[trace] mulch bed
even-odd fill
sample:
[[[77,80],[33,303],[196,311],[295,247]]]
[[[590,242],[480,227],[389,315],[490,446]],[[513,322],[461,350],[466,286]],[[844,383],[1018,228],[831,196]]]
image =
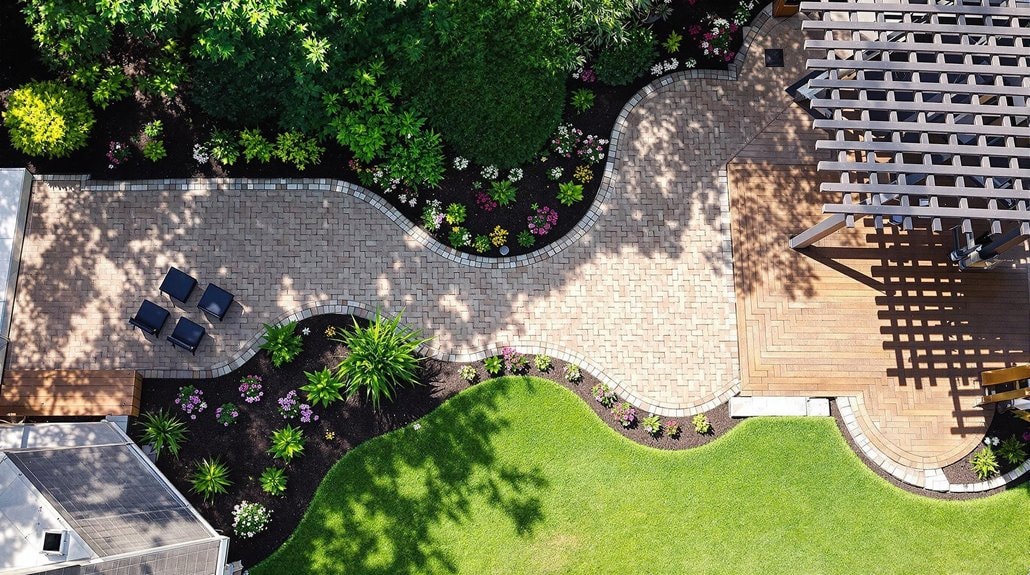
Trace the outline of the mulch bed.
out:
[[[1015,488],[1030,480],[1030,476],[1026,475],[1011,484],[987,491],[972,493],[939,492],[920,488],[901,481],[881,468],[865,456],[847,430],[835,401],[830,400],[831,410],[840,431],[850,447],[865,465],[876,474],[893,485],[906,491],[920,495],[937,499],[954,500],[974,499],[989,496],[1006,490]],[[1030,428],[1023,422],[1007,414],[996,414],[986,436],[996,435],[1003,439],[1016,432],[1020,434]],[[969,467],[971,458],[978,448],[961,460],[944,468],[945,477],[952,483],[975,483],[980,481]],[[1001,473],[1005,473],[1015,467],[1001,461],[1002,466]]]
[[[277,399],[306,382],[303,373],[335,365],[347,354],[344,346],[323,336],[327,327],[351,327],[354,317],[337,315],[319,315],[300,322],[298,329],[310,328],[310,335],[304,337],[304,352],[290,364],[274,369],[266,352],[261,351],[236,372],[211,380],[154,379],[144,380],[141,412],[163,409],[179,409],[173,403],[180,387],[191,384],[202,390],[208,408],[193,420],[188,420],[189,436],[178,459],[165,453],[158,461],[158,467],[216,529],[232,537],[232,507],[242,500],[263,503],[273,512],[269,529],[251,539],[233,539],[230,549],[230,560],[241,560],[245,566],[255,565],[279,547],[296,528],[322,478],[343,455],[366,440],[404,426],[431,412],[447,399],[470,386],[458,374],[461,364],[425,359],[421,386],[401,390],[394,402],[384,402],[378,415],[357,398],[337,403],[330,408],[315,408],[319,420],[307,424],[291,421],[305,431],[306,442],[304,454],[289,464],[286,496],[274,498],[262,492],[257,479],[265,468],[276,464],[267,452],[270,433],[286,424],[277,410]],[[552,369],[543,374],[533,366],[526,374],[556,380],[581,397],[607,425],[629,439],[658,449],[686,449],[714,441],[738,423],[729,418],[727,407],[722,405],[707,414],[714,430],[704,436],[694,433],[689,418],[677,419],[684,430],[677,439],[665,437],[653,438],[638,426],[624,429],[607,410],[593,399],[590,389],[599,382],[584,371],[582,381],[573,385],[562,378],[565,363],[554,359]],[[204,457],[218,457],[230,467],[232,484],[227,495],[219,496],[208,502],[190,491],[189,477],[194,463]],[[245,404],[238,393],[239,379],[248,374],[262,375],[264,396],[259,403]],[[235,425],[226,428],[215,421],[215,410],[225,402],[234,402],[243,412]],[[474,364],[482,377],[487,376],[481,362]],[[327,431],[335,434],[334,440],[326,440]],[[130,430],[137,438],[140,430],[135,426]],[[358,318],[359,324],[368,325],[365,320]]]
[[[11,147],[5,128],[0,124],[0,163],[10,166],[23,165],[35,174],[91,174],[94,179],[152,179],[225,176],[249,178],[335,178],[357,183],[359,178],[347,165],[352,156],[333,141],[325,142],[326,151],[320,163],[301,171],[276,160],[266,164],[244,162],[242,158],[233,166],[224,168],[209,162],[199,166],[193,158],[193,146],[206,140],[214,124],[189,102],[187,85],[172,102],[138,95],[95,112],[97,121],[86,147],[64,159],[28,158]],[[471,166],[464,172],[455,171],[451,161],[457,153],[447,148],[447,174],[439,189],[422,193],[417,207],[401,204],[395,195],[383,196],[412,221],[419,222],[424,201],[436,198],[445,206],[457,202],[467,207],[469,216],[464,225],[474,235],[487,235],[498,225],[508,230],[509,256],[532,252],[564,236],[583,218],[595,198],[602,178],[604,163],[593,166],[593,179],[584,186],[584,199],[570,207],[562,206],[556,202],[557,184],[546,179],[546,170],[561,165],[567,182],[579,161],[552,156],[547,162],[531,161],[524,166],[524,177],[518,184],[517,200],[512,206],[485,213],[475,205],[472,183],[479,179],[479,166]],[[0,51],[0,104],[15,87],[32,80],[43,80],[55,77],[39,58],[17,2],[0,2],[0,37],[4,38],[5,49]],[[686,30],[710,12],[727,17],[732,14],[738,3],[713,0],[674,0],[671,19],[651,24],[660,43],[674,29],[684,37],[678,52],[670,55],[660,48],[659,59],[675,56],[681,63],[693,57],[700,68],[726,69],[726,62],[704,57]],[[608,139],[620,111],[631,96],[654,79],[648,72],[629,86],[613,87],[596,83],[587,84],[570,78],[567,84],[568,92],[585,87],[595,91],[595,105],[581,115],[567,106],[563,119],[587,133]],[[164,142],[169,155],[158,163],[147,162],[137,150],[129,161],[110,170],[106,155],[109,141],[128,142],[139,135],[143,123],[159,118],[165,126]],[[558,223],[532,247],[519,246],[514,237],[526,227],[532,204],[556,208],[559,214]],[[139,59],[129,46],[123,58],[127,64]],[[448,245],[446,227],[435,235],[443,243]],[[496,247],[483,254],[486,258],[501,256]],[[736,50],[743,37],[739,31],[733,43]],[[475,254],[470,246],[461,250]]]

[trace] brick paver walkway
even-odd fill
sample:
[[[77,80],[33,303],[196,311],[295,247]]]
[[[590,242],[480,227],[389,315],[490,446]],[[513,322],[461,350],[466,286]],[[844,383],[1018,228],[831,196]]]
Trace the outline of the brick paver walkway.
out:
[[[787,68],[765,69],[760,58],[750,58],[740,81],[685,79],[674,81],[643,98],[629,113],[618,148],[614,186],[596,224],[574,245],[534,265],[505,269],[476,268],[450,261],[420,245],[374,207],[345,193],[296,184],[257,183],[252,190],[200,181],[196,188],[158,183],[139,191],[101,191],[73,182],[36,182],[13,321],[8,364],[11,368],[104,367],[173,371],[207,368],[242,352],[264,323],[311,303],[342,304],[353,301],[394,314],[403,308],[406,321],[425,330],[442,353],[470,353],[496,344],[542,345],[588,358],[640,405],[683,414],[725,395],[739,377],[724,165],[733,155],[790,101],[783,91],[802,71],[797,18],[775,24],[761,42],[788,48]],[[197,276],[202,287],[211,280],[235,293],[240,303],[222,323],[211,324],[195,307],[200,288],[182,313],[208,327],[210,336],[195,357],[174,351],[166,342],[150,343],[125,323],[144,297],[159,300],[158,286],[169,264]]]

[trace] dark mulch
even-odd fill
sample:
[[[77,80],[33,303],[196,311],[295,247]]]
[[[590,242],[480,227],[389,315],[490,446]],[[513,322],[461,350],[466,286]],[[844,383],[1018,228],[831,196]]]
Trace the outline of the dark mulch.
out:
[[[242,560],[245,565],[254,565],[280,546],[295,529],[321,480],[333,464],[354,447],[371,438],[406,425],[427,414],[446,400],[470,385],[457,375],[462,364],[425,359],[421,386],[402,390],[393,402],[384,403],[381,414],[374,414],[369,406],[353,399],[335,404],[330,408],[315,408],[320,420],[301,425],[307,438],[304,454],[287,466],[288,483],[286,496],[279,498],[263,494],[256,479],[266,467],[277,465],[267,451],[270,433],[286,423],[277,410],[277,399],[306,382],[302,373],[336,365],[346,354],[344,346],[323,336],[328,325],[339,328],[353,325],[350,316],[322,315],[302,321],[297,329],[310,328],[302,354],[293,362],[280,369],[274,368],[265,352],[260,352],[236,372],[211,380],[148,379],[143,383],[142,412],[166,408],[178,409],[173,403],[180,387],[192,384],[203,390],[208,409],[189,422],[189,439],[178,459],[166,454],[157,462],[160,469],[219,531],[232,535],[232,507],[242,499],[263,503],[274,512],[270,529],[249,540],[234,539],[230,551],[230,560]],[[625,430],[591,395],[590,389],[598,381],[584,372],[582,382],[571,385],[561,376],[565,363],[555,359],[553,368],[544,374],[532,367],[526,374],[557,380],[582,398],[611,428],[639,443],[662,449],[685,449],[713,441],[735,425],[724,405],[708,413],[713,432],[703,436],[695,434],[688,418],[679,420],[684,430],[680,438],[652,438],[638,426]],[[205,457],[219,457],[232,470],[230,495],[220,496],[209,502],[190,492],[189,476],[195,462]],[[239,379],[248,374],[262,375],[265,395],[260,403],[245,404],[238,393]],[[227,401],[241,407],[242,415],[234,426],[225,427],[215,422],[215,409]],[[481,362],[474,364],[481,375],[486,375]],[[335,432],[335,440],[326,440],[326,432]]]
[[[96,111],[97,122],[86,147],[65,159],[28,158],[11,147],[5,128],[0,124],[0,164],[11,166],[24,165],[35,174],[89,173],[96,179],[140,179],[226,176],[260,178],[292,178],[296,177],[335,178],[358,183],[357,175],[347,166],[352,156],[332,141],[325,142],[326,151],[320,163],[301,171],[275,160],[266,164],[240,162],[225,168],[209,163],[200,166],[193,160],[193,146],[206,140],[214,124],[189,102],[187,85],[173,101],[137,96]],[[425,200],[436,198],[445,206],[457,202],[466,205],[469,216],[464,225],[474,235],[487,235],[498,225],[509,231],[510,256],[537,250],[564,236],[583,218],[595,198],[603,172],[603,163],[593,166],[593,178],[584,188],[584,200],[570,207],[561,206],[556,202],[557,184],[546,179],[546,169],[561,165],[567,182],[579,161],[551,157],[547,162],[531,161],[524,166],[524,179],[517,184],[519,192],[514,205],[484,213],[475,204],[472,183],[479,179],[479,167],[472,166],[464,172],[457,172],[450,163],[456,152],[447,148],[447,176],[439,189],[422,193],[418,208],[400,203],[394,194],[383,197],[413,221],[419,222]],[[5,48],[0,51],[0,104],[12,89],[31,80],[43,80],[56,77],[40,60],[17,2],[0,2],[0,33]],[[672,18],[651,25],[661,43],[674,29],[684,37],[678,52],[672,55],[660,49],[660,59],[676,56],[681,63],[695,57],[699,68],[726,69],[726,63],[704,57],[686,30],[709,12],[729,17],[738,3],[713,0],[674,0]],[[613,87],[598,83],[586,84],[569,78],[568,92],[585,87],[595,91],[595,106],[581,115],[567,108],[563,119],[587,133],[609,138],[617,116],[629,98],[654,78],[648,72],[629,86]],[[106,154],[110,141],[128,142],[139,136],[144,123],[160,118],[165,126],[166,158],[156,163],[147,162],[137,150],[130,160],[110,170]],[[560,216],[555,227],[532,247],[519,246],[514,237],[525,229],[532,203],[556,208]],[[126,65],[141,57],[132,53],[132,46],[121,46]],[[447,229],[435,235],[447,245]],[[495,247],[483,256],[494,257],[501,255]],[[739,31],[733,44],[739,46],[742,39]],[[470,247],[461,250],[474,253]]]
[[[974,499],[989,496],[1006,490],[1015,488],[1027,482],[1030,477],[1026,476],[1009,485],[987,491],[976,493],[957,493],[947,492],[943,493],[916,487],[899,480],[868,459],[857,445],[846,428],[835,401],[831,400],[831,410],[840,431],[850,447],[865,465],[871,470],[886,481],[899,488],[912,493],[937,499],[954,500]],[[968,457],[943,469],[946,476],[951,483],[974,483],[979,481],[969,468]],[[1009,423],[998,421],[1002,419],[1016,419],[1009,416],[1004,416],[997,414],[988,432],[988,436],[996,434],[1003,438],[1008,435],[1000,435],[1002,429],[1009,429]],[[1013,467],[1003,467],[1003,473]]]
[[[1030,431],[1030,423],[1021,420],[1006,412],[995,413],[985,437],[998,437],[1001,442],[1012,436],[1021,438],[1024,432]],[[973,456],[984,448],[980,445],[961,460],[944,468],[944,472],[949,481],[953,483],[975,483],[981,481],[972,470],[971,464]],[[1019,466],[1009,463],[999,456],[1000,473],[1003,474]]]

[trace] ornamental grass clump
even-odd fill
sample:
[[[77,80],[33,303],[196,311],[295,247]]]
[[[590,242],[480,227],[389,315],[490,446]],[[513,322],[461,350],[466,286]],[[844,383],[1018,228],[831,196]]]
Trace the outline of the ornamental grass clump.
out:
[[[276,467],[268,467],[262,473],[259,478],[260,485],[264,492],[274,496],[281,496],[285,494],[287,483],[287,479],[283,469]]]
[[[139,424],[143,429],[141,441],[152,446],[157,458],[166,449],[176,458],[184,442],[187,431],[185,423],[181,419],[162,409],[155,412],[147,412],[141,417]]]
[[[298,323],[294,321],[278,326],[264,324],[265,331],[264,340],[259,348],[268,352],[275,367],[279,367],[294,360],[301,353],[303,346],[302,337],[295,332]]]
[[[392,400],[398,387],[416,384],[420,358],[416,356],[417,348],[431,339],[422,338],[416,330],[400,326],[401,313],[391,320],[383,318],[378,312],[368,327],[363,328],[355,321],[353,330],[346,333],[340,341],[346,345],[350,352],[337,366],[337,375],[346,382],[348,397],[363,395],[372,405],[374,410],[379,411],[382,399]]]
[[[251,503],[245,500],[233,508],[233,530],[238,537],[244,539],[250,538],[266,529],[270,521],[270,516],[272,512],[259,503]]]
[[[332,371],[327,368],[323,368],[322,370],[314,372],[304,372],[309,383],[299,389],[306,392],[307,398],[310,404],[314,406],[322,405],[327,407],[331,404],[342,399],[342,395],[341,391],[345,386],[344,382]]]
[[[281,429],[274,431],[271,436],[271,447],[268,451],[275,459],[282,459],[287,465],[296,457],[303,453],[305,442],[303,431],[298,427],[288,425]]]
[[[233,484],[229,479],[229,468],[217,458],[205,458],[200,461],[191,477],[191,491],[202,495],[206,502],[217,495],[226,493],[228,487]]]

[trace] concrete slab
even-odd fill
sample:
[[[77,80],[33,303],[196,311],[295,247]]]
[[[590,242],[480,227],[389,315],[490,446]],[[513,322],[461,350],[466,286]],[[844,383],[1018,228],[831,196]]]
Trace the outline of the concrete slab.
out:
[[[830,411],[829,400],[826,398],[809,398],[807,401],[807,415],[810,416],[827,417],[831,415]]]
[[[809,398],[801,397],[780,397],[768,396],[746,397],[737,396],[730,399],[729,404],[730,416],[734,418],[764,416],[806,416],[808,412],[807,404]]]

